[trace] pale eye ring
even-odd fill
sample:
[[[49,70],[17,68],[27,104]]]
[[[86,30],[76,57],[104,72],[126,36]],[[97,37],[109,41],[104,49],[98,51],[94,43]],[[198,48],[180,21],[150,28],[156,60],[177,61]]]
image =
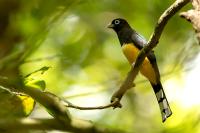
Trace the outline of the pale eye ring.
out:
[[[120,22],[120,20],[115,20],[114,22],[117,26]]]

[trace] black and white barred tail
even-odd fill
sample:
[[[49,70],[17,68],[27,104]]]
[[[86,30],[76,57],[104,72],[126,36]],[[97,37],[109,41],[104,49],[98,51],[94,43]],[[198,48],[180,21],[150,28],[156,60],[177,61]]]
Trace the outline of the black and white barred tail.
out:
[[[156,96],[160,109],[162,118],[162,122],[165,122],[166,119],[172,115],[172,111],[171,110],[167,99],[161,83],[160,82],[156,84],[151,83],[152,86]]]

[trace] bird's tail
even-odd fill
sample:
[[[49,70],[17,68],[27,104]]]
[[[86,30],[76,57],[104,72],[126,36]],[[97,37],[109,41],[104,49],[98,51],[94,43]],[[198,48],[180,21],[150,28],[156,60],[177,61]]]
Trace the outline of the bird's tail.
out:
[[[163,122],[169,117],[172,115],[172,111],[171,110],[167,99],[161,83],[160,81],[159,83],[155,84],[151,83],[151,84],[156,95],[157,100],[159,105],[162,117],[162,122]]]

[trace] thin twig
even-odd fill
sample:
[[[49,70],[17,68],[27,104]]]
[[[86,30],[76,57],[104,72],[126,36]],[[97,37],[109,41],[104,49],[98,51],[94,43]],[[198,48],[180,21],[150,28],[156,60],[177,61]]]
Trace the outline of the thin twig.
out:
[[[121,86],[113,95],[111,99],[111,101],[116,101],[116,98],[119,102],[127,90],[131,88],[132,86],[132,84],[136,77],[139,71],[140,67],[148,53],[158,44],[159,40],[165,26],[170,18],[184,6],[191,1],[189,0],[177,0],[166,10],[165,11],[160,17],[157,23],[153,33],[150,38],[147,44],[140,52],[136,60],[134,67],[132,67],[125,80]],[[116,107],[121,107],[121,104],[119,103]]]
[[[73,108],[77,109],[82,110],[93,110],[100,109],[104,109],[112,107],[115,107],[118,103],[117,99],[116,101],[114,101],[109,104],[102,106],[88,107],[78,106],[71,103],[67,101],[68,102],[65,101],[66,104],[67,102],[66,108],[67,107]]]

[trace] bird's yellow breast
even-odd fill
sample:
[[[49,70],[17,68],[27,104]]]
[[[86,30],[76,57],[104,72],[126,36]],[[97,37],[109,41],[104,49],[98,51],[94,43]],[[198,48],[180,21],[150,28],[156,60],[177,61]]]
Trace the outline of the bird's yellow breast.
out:
[[[128,60],[130,64],[131,64],[136,61],[136,59],[140,51],[139,50],[136,46],[131,43],[129,44],[125,44],[122,46],[122,50],[124,54]],[[153,83],[156,83],[156,78],[154,70],[150,62],[147,57],[146,57],[143,63],[140,68],[140,72]]]

